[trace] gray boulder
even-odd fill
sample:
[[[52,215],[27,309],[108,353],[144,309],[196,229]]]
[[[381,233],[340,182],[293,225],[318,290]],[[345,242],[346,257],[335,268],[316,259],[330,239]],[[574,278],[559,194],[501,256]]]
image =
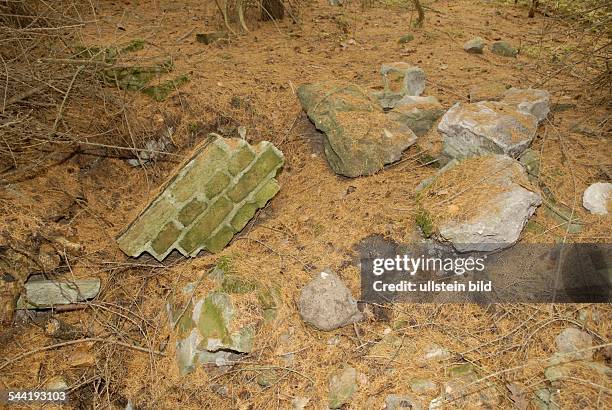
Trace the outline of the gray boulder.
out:
[[[463,48],[466,52],[476,54],[482,54],[485,45],[485,41],[481,38],[480,37],[476,37],[464,43]]]
[[[460,194],[439,200],[442,204],[437,204],[436,200],[423,203],[424,209],[431,214],[436,223],[436,233],[440,239],[451,242],[458,252],[480,251],[496,251],[512,246],[518,239],[529,218],[541,203],[540,195],[527,189],[530,185],[524,170],[518,161],[503,155],[490,155],[470,161],[463,161],[436,177],[436,179],[445,179],[449,173],[452,180],[470,179],[470,191],[478,194],[478,207],[473,207],[470,201],[465,201]],[[424,197],[437,196],[434,190],[438,181],[434,180],[431,185],[427,187],[419,194]],[[483,174],[465,178],[476,160]]]
[[[608,205],[612,199],[612,183],[597,182],[589,186],[585,191],[583,195],[583,206],[593,214],[604,215],[608,215]]]
[[[417,137],[409,128],[385,114],[379,104],[367,95],[365,91],[355,85],[331,83],[304,84],[298,88],[297,93],[302,106],[315,126],[325,134],[324,149],[329,164],[336,173],[351,177],[374,174],[387,164],[397,161],[401,156],[402,152],[414,143]]]
[[[547,90],[533,89],[526,89],[510,88],[505,93],[502,101],[508,104],[516,107],[519,111],[533,115],[540,121],[544,120],[550,111],[550,94]]]
[[[443,114],[445,110],[435,97],[431,96],[426,97],[414,96],[405,96],[395,104],[395,108],[388,113],[391,118],[403,125],[411,129],[417,137],[425,135]]]
[[[457,103],[447,111],[438,125],[438,129],[443,137],[443,153],[452,158],[462,158],[476,155],[495,154],[506,154],[512,156],[518,156],[530,145],[537,132],[537,118],[530,114],[518,111],[513,106],[499,102],[483,101],[474,104]]]
[[[350,291],[337,275],[331,272],[321,272],[319,275],[306,285],[302,289],[298,303],[298,307],[300,315],[305,322],[320,330],[329,331],[360,321],[363,317],[357,306],[357,302],[352,296]]]

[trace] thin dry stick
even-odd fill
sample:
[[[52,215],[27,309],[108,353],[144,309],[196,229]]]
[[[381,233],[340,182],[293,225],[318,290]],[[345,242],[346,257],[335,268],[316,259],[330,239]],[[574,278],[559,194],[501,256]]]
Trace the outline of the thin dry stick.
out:
[[[46,346],[29,351],[18,355],[12,359],[9,360],[0,365],[0,370],[1,370],[10,365],[19,361],[24,358],[35,354],[54,349],[71,345],[90,342],[110,343],[146,353],[149,353],[161,356],[165,356],[165,353],[144,348],[140,346],[132,345],[119,341],[93,337],[94,338],[87,338],[69,341]]]
[[[57,129],[58,124],[61,118],[64,107],[70,93],[77,77],[80,73],[83,68],[83,66],[79,66],[76,71],[64,95],[64,97],[58,111],[55,121],[53,125],[51,134],[54,134]]]

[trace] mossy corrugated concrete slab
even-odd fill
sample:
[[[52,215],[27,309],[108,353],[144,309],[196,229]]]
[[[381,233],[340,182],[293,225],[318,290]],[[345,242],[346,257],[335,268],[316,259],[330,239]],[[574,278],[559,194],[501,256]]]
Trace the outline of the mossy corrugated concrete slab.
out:
[[[278,170],[284,163],[284,155],[268,141],[252,146],[242,139],[218,138],[212,142],[195,150],[190,160],[181,166],[169,182],[162,188],[160,193],[145,209],[117,238],[118,245],[127,255],[135,257],[146,251],[161,262],[174,248],[185,256],[195,257],[202,249],[215,253],[223,249],[231,240],[235,234],[244,228],[258,209],[264,206],[280,189],[275,177]]]

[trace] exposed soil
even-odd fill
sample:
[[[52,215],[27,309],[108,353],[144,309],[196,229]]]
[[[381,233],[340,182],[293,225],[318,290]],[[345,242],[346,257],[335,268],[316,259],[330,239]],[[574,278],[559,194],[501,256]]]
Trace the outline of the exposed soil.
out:
[[[517,383],[530,400],[534,391],[548,385],[543,373],[545,360],[555,351],[554,337],[567,325],[586,329],[598,345],[610,344],[612,311],[609,305],[419,305],[367,306],[366,321],[331,332],[318,332],[301,322],[295,305],[301,288],[315,274],[328,267],[337,273],[357,296],[361,289],[356,245],[367,236],[381,235],[402,244],[418,241],[416,185],[437,171],[426,153],[439,142],[435,130],[404,153],[402,159],[374,175],[352,179],[335,175],[324,158],[321,136],[304,114],[294,93],[298,84],[328,80],[349,82],[381,90],[380,64],[402,60],[422,67],[428,79],[425,95],[435,95],[446,109],[458,101],[467,101],[469,87],[484,81],[498,81],[514,87],[538,87],[551,91],[553,103],[572,104],[568,110],[552,112],[540,127],[532,148],[542,153],[541,180],[585,224],[582,232],[573,235],[541,207],[532,219],[538,230],[526,230],[520,241],[537,243],[570,242],[611,242],[610,216],[594,216],[581,207],[582,193],[590,183],[608,180],[611,155],[609,109],[581,79],[581,66],[558,73],[551,55],[582,40],[572,35],[571,23],[539,14],[527,19],[528,8],[495,1],[439,1],[427,4],[424,28],[410,29],[411,10],[391,5],[331,7],[323,0],[302,6],[299,26],[287,18],[281,21],[251,21],[251,33],[209,45],[197,42],[194,34],[222,28],[213,1],[100,2],[94,12],[83,10],[82,20],[93,21],[82,28],[83,43],[110,46],[143,37],[147,45],[136,57],[171,56],[176,68],[164,80],[185,72],[191,80],[161,104],[138,92],[122,91],[151,139],[173,126],[167,153],[140,167],[132,167],[122,158],[77,154],[35,178],[0,187],[0,232],[7,237],[27,243],[37,231],[44,242],[60,235],[81,246],[76,250],[63,249],[61,266],[48,274],[71,278],[99,276],[103,284],[100,296],[84,309],[57,314],[95,337],[143,347],[148,353],[117,344],[93,341],[28,354],[53,343],[39,325],[48,313],[23,315],[0,336],[0,389],[43,386],[52,376],[64,375],[72,389],[74,408],[125,408],[128,398],[135,408],[290,408],[293,397],[309,397],[309,408],[322,408],[327,403],[328,375],[347,363],[365,375],[349,408],[382,408],[386,395],[410,393],[409,381],[417,376],[443,384],[452,365],[469,362],[478,369],[483,380],[471,386],[475,390],[493,386],[500,396],[499,408],[511,408],[517,397],[506,386]],[[238,126],[246,126],[248,142],[271,141],[285,154],[286,163],[278,178],[282,190],[221,253],[186,259],[174,252],[161,264],[146,254],[136,259],[126,257],[117,247],[115,237],[145,207],[174,169],[209,132],[238,137]],[[238,276],[281,289],[282,304],[277,321],[261,326],[251,356],[227,372],[201,368],[189,376],[179,376],[174,356],[175,337],[169,329],[165,303],[177,290],[208,272],[222,257]],[[558,401],[562,408],[605,408],[610,402],[610,378],[586,372],[560,383]],[[463,52],[462,43],[478,35],[489,43],[501,38],[524,50],[516,59],[491,54],[476,55]],[[452,351],[451,359],[424,365],[414,358],[429,343],[436,343]],[[70,358],[79,350],[96,354],[95,367],[71,367]],[[372,350],[389,331],[402,341],[394,351]],[[261,387],[255,378],[266,369],[279,378],[269,387]],[[88,107],[70,100],[65,110],[88,113]],[[398,37],[413,32],[415,40],[399,45]],[[574,131],[576,124],[596,130],[595,134]],[[596,350],[596,360],[610,362],[603,349]],[[581,309],[589,313],[585,324],[577,320]],[[440,394],[433,391],[422,396],[429,401]],[[198,293],[211,288],[205,279]]]

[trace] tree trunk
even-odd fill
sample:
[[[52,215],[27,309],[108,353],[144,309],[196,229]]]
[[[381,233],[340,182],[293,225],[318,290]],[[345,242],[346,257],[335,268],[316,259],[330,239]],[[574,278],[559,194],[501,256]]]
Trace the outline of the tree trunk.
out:
[[[266,21],[273,20],[281,20],[284,16],[284,6],[281,0],[262,0],[262,5],[261,16],[262,20]]]
[[[419,0],[413,0],[415,8],[417,12],[418,16],[416,23],[415,22],[415,27],[423,27],[424,20],[425,18],[425,14],[422,5],[421,5]]]

